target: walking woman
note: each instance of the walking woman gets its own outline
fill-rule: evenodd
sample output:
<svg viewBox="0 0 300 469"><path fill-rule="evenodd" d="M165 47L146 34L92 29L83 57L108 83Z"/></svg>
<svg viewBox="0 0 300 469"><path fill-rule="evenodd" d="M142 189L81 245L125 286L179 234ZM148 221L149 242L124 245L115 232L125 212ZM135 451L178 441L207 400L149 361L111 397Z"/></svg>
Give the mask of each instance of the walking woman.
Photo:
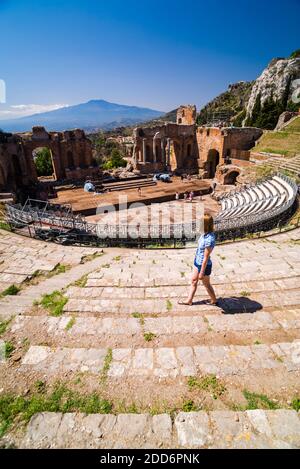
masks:
<svg viewBox="0 0 300 469"><path fill-rule="evenodd" d="M190 289L187 301L180 301L177 303L184 305L192 305L194 296L196 292L199 280L201 280L210 298L209 305L217 305L217 299L213 288L210 282L210 277L212 270L212 262L210 258L210 255L215 245L215 237L214 233L213 220L212 216L208 214L204 214L204 234L200 236L194 262L194 266Z"/></svg>

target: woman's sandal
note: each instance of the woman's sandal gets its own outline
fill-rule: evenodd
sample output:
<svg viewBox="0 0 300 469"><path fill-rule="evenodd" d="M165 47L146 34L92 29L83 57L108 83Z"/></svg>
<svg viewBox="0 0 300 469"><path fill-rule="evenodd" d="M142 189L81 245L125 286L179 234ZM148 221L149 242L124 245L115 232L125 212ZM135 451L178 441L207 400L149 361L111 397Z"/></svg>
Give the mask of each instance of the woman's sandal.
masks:
<svg viewBox="0 0 300 469"><path fill-rule="evenodd" d="M179 300L178 303L179 305L183 305L192 306L193 303L190 303L186 301Z"/></svg>
<svg viewBox="0 0 300 469"><path fill-rule="evenodd" d="M208 305L213 306L218 306L219 301L217 299L216 302L208 302Z"/></svg>

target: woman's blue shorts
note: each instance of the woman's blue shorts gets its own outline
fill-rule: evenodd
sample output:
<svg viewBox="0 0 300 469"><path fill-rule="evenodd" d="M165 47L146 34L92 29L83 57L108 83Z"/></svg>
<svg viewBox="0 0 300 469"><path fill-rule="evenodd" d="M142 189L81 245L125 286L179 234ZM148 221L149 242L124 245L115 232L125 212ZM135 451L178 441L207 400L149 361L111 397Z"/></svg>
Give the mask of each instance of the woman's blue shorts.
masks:
<svg viewBox="0 0 300 469"><path fill-rule="evenodd" d="M211 275L212 269L212 263L207 265L205 270L204 275L207 276ZM202 266L196 263L196 261L194 261L194 265L198 270L199 274L201 270L201 268Z"/></svg>

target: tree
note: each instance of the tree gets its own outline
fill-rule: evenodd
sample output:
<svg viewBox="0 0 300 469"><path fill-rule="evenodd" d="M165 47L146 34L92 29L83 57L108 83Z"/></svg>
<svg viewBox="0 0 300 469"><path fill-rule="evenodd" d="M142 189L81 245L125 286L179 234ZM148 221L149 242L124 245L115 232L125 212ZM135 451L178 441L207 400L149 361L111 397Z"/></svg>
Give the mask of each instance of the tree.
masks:
<svg viewBox="0 0 300 469"><path fill-rule="evenodd" d="M291 52L290 58L299 58L300 56L300 49L295 50L292 54Z"/></svg>
<svg viewBox="0 0 300 469"><path fill-rule="evenodd" d="M113 148L111 152L110 158L103 164L103 168L106 169L112 169L122 167L126 167L127 163L127 162L122 156L120 152L117 148Z"/></svg>
<svg viewBox="0 0 300 469"><path fill-rule="evenodd" d="M34 160L38 176L51 176L53 173L52 157L51 152L49 148L41 148L37 150L36 149L34 156Z"/></svg>

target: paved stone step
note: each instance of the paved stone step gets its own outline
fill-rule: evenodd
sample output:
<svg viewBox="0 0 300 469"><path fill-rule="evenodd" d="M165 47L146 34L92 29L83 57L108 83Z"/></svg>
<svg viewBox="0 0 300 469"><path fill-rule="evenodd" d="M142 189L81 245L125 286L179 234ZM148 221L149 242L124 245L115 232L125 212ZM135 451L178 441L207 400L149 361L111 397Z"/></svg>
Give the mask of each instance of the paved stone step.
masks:
<svg viewBox="0 0 300 469"><path fill-rule="evenodd" d="M300 448L300 418L296 411L283 409L270 411L258 410L250 410L243 412L226 411L196 412L181 412L175 416L174 423L168 414L161 414L153 416L146 414L121 414L117 415L107 414L55 413L45 412L34 415L30 421L24 438L20 445L21 448L150 448L256 448L264 449L269 448L279 449Z"/></svg>
<svg viewBox="0 0 300 469"><path fill-rule="evenodd" d="M115 250L109 253L104 253L103 255L85 263L77 265L63 273L54 276L46 279L35 285L31 285L21 291L18 295L5 297L0 300L0 321L9 319L16 314L24 313L27 309L31 307L34 300L39 300L43 294L47 294L60 289L68 287L72 283L96 269L102 264L103 260L111 260L115 254L122 251ZM87 250L87 255L91 253L91 250ZM101 252L94 250L92 253Z"/></svg>
<svg viewBox="0 0 300 469"><path fill-rule="evenodd" d="M83 313L90 312L94 314L106 314L110 313L121 314L131 314L135 313L148 314L172 314L183 313L187 310L187 306L178 304L178 300L183 297L179 295L175 298L172 297L159 299L157 298L138 299L128 298L95 299L77 298L70 298L64 308L64 312L74 312ZM271 291L256 293L252 293L248 296L230 294L226 297L220 298L217 291L216 292L219 301L218 306L208 306L207 301L207 295L202 297L200 296L196 297L193 306L188 307L188 310L194 313L201 313L209 309L213 312L222 311L229 313L234 313L253 312L265 308L282 308L286 307L290 308L300 306L300 289L280 291Z"/></svg>
<svg viewBox="0 0 300 469"><path fill-rule="evenodd" d="M117 348L112 350L112 359L107 373L108 377L113 378L148 377L154 379L173 378L212 373L220 377L235 375L241 376L270 370L282 373L300 372L300 339L292 342L246 346L211 346L143 348ZM110 349L52 347L46 346L31 346L22 360L19 371L26 372L33 371L56 375L60 372L88 372L93 374L102 372L106 357Z"/></svg>
<svg viewBox="0 0 300 469"><path fill-rule="evenodd" d="M135 318L109 317L105 318L74 316L51 317L47 316L17 316L11 326L11 331L15 338L27 338L31 345L45 343L52 346L66 346L97 347L101 344L107 346L127 346L130 339L130 346L146 345L144 334L148 332L154 334L155 345L176 341L176 345L186 345L187 341L189 345L203 343L203 336L205 336L205 344L217 345L230 343L233 338L235 343L244 344L252 343L259 338L265 343L277 342L281 338L285 341L300 337L300 309L297 310L281 310L270 312L245 313L238 315L210 314L186 316L168 316ZM215 337L220 332L221 336Z"/></svg>
<svg viewBox="0 0 300 469"><path fill-rule="evenodd" d="M181 276L180 266L174 273L174 266L172 272L164 269L165 273L162 278L160 273L153 273L149 274L144 270L144 275L142 274L132 276L125 272L114 272L111 270L105 275L102 271L98 274L94 273L87 278L86 287L121 287L125 288L132 287L162 287L187 286L190 284L191 272L188 272L185 276ZM238 284L247 282L283 280L291 277L291 269L278 269L278 260L275 265L267 266L263 272L251 270L250 267L245 272L223 271L223 273L211 275L212 285L227 285ZM293 278L299 282L300 272L300 263L295 261L293 272Z"/></svg>
<svg viewBox="0 0 300 469"><path fill-rule="evenodd" d="M189 283L186 278L186 284L182 285L165 286L145 287L140 286L130 287L106 286L99 286L71 287L67 290L66 296L70 298L132 298L140 299L153 298L165 298L182 296L187 294ZM281 289L285 291L291 289L295 289L297 284L300 283L300 277L290 277L274 280L261 280L244 282L240 281L230 283L214 284L219 296L233 294L239 295L243 292L266 292ZM206 293L205 289L200 283L197 290L196 297Z"/></svg>

